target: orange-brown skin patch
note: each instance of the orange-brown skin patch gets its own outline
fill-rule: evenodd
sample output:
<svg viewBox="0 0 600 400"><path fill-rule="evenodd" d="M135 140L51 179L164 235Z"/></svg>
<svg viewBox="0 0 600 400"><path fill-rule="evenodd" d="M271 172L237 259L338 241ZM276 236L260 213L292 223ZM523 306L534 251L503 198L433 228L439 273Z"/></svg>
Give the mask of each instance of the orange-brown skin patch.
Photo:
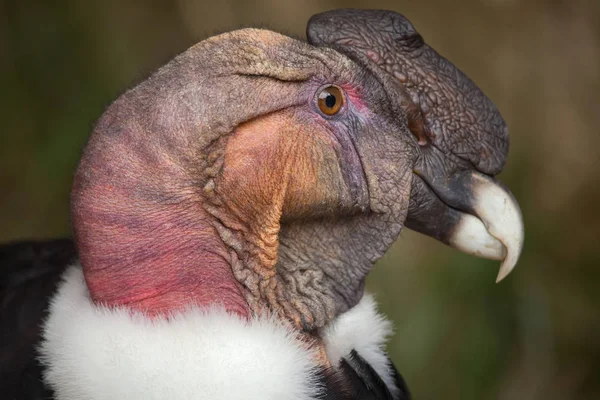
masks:
<svg viewBox="0 0 600 400"><path fill-rule="evenodd" d="M286 110L255 119L239 126L228 140L226 145L222 170L205 191L208 201L219 206L209 209L223 227L222 240L233 249L231 253L233 273L244 289L243 293L250 308L254 313L275 312L285 321L289 321L298 332L299 338L307 347L315 349L320 364L327 366L328 362L322 342L315 336L303 330L303 325L311 319L309 313L301 314L302 307L294 299L289 297L276 269L279 242L278 237L281 220L286 218L295 219L329 213L338 206L340 196L345 189L333 138L317 120L318 116L301 118L291 110Z"/></svg>
<svg viewBox="0 0 600 400"><path fill-rule="evenodd" d="M225 153L225 160L222 174L217 181L217 192L235 216L249 224L263 238L277 236L280 217L297 217L313 215L327 206L334 206L339 194L333 191L337 160L332 144L324 132L319 132L294 123L290 112L282 112L252 121L240 126L228 141ZM275 243L277 240L267 239L264 243ZM333 163L334 170L326 170Z"/></svg>

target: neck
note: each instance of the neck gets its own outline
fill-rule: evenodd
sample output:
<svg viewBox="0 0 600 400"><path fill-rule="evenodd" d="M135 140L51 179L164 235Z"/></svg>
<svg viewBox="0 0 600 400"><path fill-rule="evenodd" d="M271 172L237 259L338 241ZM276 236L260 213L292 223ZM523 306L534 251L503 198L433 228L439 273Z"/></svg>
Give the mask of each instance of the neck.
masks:
<svg viewBox="0 0 600 400"><path fill-rule="evenodd" d="M248 317L250 311L241 286L233 276L228 252L200 206L189 200L178 200L160 204L128 188L136 186L127 184L118 187L97 178L92 185L76 178L73 201L73 223L75 236L86 280L92 299L96 302L111 306L124 306L153 315L164 314L187 307L192 304L209 306L219 304L229 311Z"/></svg>

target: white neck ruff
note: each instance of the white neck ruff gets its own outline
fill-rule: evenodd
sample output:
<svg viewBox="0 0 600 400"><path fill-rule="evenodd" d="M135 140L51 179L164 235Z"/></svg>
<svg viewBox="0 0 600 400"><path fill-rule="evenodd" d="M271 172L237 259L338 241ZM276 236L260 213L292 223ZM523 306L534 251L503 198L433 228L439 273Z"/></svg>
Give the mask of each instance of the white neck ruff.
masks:
<svg viewBox="0 0 600 400"><path fill-rule="evenodd" d="M312 353L300 346L294 339L294 335L274 318L256 317L246 321L217 307L206 309L193 307L167 318L150 319L140 314L132 314L130 310L97 306L91 301L80 266L68 268L58 291L51 302L49 317L45 323L40 351L42 363L46 368L44 378L59 400L184 399L284 399L305 400L317 398L321 389L316 382L316 370ZM339 317L322 331L328 355L332 362L338 362L354 349L372 366L390 388L395 388L393 374L384 350L385 341L391 332L391 323L377 313L375 301L366 294L358 305Z"/></svg>

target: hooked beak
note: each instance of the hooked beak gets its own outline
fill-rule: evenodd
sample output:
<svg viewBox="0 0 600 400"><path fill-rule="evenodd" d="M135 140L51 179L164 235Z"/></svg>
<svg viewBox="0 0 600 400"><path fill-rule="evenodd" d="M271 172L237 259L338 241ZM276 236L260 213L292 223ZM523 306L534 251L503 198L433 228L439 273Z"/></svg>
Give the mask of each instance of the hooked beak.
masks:
<svg viewBox="0 0 600 400"><path fill-rule="evenodd" d="M502 183L487 175L472 170L464 171L449 176L434 176L416 168L415 173L416 177L406 227L433 237L468 254L495 260L502 260L496 283L505 278L515 267L523 247L524 237L524 229L521 211L513 195Z"/></svg>

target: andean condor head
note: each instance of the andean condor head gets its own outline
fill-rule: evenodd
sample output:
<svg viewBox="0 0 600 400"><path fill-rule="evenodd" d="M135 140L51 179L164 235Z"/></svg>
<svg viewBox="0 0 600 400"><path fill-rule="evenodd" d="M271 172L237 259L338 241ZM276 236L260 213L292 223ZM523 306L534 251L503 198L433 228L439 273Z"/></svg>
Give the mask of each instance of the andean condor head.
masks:
<svg viewBox="0 0 600 400"><path fill-rule="evenodd" d="M202 305L218 304L243 316L264 312L274 313L306 335L314 337L318 329L360 301L367 273L397 238L404 225L470 253L503 261L498 279L505 277L516 263L524 239L519 208L509 191L492 177L504 167L508 149L508 133L502 117L488 98L461 72L425 44L409 22L398 13L348 10L317 15L309 21L307 43L264 30L245 29L212 37L187 50L110 106L96 125L77 171L72 198L72 214L75 237L89 290L94 301L155 314L167 313L194 303Z"/></svg>

